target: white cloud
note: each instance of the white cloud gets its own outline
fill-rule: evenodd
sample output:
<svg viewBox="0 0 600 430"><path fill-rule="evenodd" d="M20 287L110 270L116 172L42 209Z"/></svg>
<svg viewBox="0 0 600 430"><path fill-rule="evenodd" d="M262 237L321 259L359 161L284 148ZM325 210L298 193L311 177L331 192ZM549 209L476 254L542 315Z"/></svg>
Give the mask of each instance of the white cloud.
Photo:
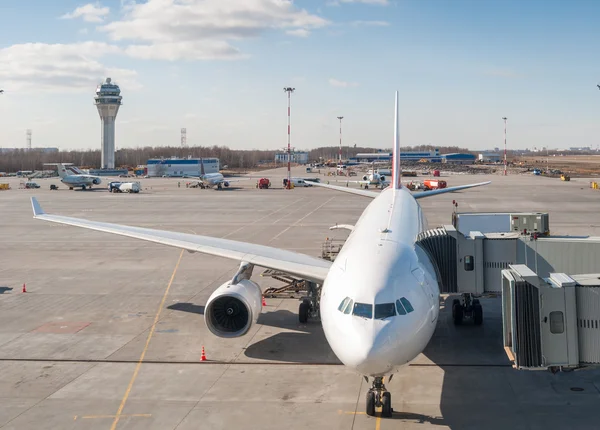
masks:
<svg viewBox="0 0 600 430"><path fill-rule="evenodd" d="M102 56L120 54L121 50L117 46L96 42L84 42L72 44L58 44L30 43L14 45L0 50L0 80L7 89L22 91L60 91L64 92L79 91L86 91L93 93L97 84L104 80L108 76L112 77L117 83L125 86L129 89L136 89L140 87L136 80L137 73L133 70L110 67L100 63L97 59Z"/></svg>
<svg viewBox="0 0 600 430"><path fill-rule="evenodd" d="M374 20L368 21L362 20L358 20L356 21L352 21L350 24L354 26L389 26L390 24L389 22L385 21L372 21Z"/></svg>
<svg viewBox="0 0 600 430"><path fill-rule="evenodd" d="M307 37L310 35L310 31L309 31L305 29L297 29L293 30L290 30L286 31L286 34L299 37Z"/></svg>
<svg viewBox="0 0 600 430"><path fill-rule="evenodd" d="M114 41L129 41L136 43L127 47L126 52L134 57L171 60L187 59L196 60L238 58L243 57L239 49L232 45L231 41L260 36L263 32L274 29L294 32L293 35L302 36L310 30L327 26L329 21L298 8L289 0L148 0L147 2L127 5L124 18L100 27Z"/></svg>
<svg viewBox="0 0 600 430"><path fill-rule="evenodd" d="M348 82L339 80L332 78L329 79L329 83L331 86L338 87L357 87L359 83L353 82Z"/></svg>
<svg viewBox="0 0 600 430"><path fill-rule="evenodd" d="M99 3L93 4L90 3L80 7L77 7L72 13L68 13L60 17L63 19L73 19L77 18L82 17L84 21L98 23L103 21L105 16L109 14L110 10L109 7L102 7Z"/></svg>

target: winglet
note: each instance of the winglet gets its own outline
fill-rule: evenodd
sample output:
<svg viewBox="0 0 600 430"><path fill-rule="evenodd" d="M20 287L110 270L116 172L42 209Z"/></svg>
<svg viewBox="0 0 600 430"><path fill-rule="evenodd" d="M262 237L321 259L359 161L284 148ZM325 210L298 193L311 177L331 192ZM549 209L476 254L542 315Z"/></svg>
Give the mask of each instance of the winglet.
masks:
<svg viewBox="0 0 600 430"><path fill-rule="evenodd" d="M45 213L41 206L35 197L31 197L31 200L34 218L37 216L46 214Z"/></svg>

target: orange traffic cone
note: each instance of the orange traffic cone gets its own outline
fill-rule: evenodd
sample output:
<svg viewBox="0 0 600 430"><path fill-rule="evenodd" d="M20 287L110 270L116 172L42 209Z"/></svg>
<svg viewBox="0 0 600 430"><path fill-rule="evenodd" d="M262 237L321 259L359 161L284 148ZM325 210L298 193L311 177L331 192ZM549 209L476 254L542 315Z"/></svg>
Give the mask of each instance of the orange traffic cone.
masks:
<svg viewBox="0 0 600 430"><path fill-rule="evenodd" d="M28 292L26 290L26 284L24 283L22 288L22 292L24 293Z"/></svg>
<svg viewBox="0 0 600 430"><path fill-rule="evenodd" d="M263 307L267 306L264 295L262 298L262 305Z"/></svg>
<svg viewBox="0 0 600 430"><path fill-rule="evenodd" d="M201 361L206 361L207 359L205 354L205 350L203 345L202 350L201 357Z"/></svg>

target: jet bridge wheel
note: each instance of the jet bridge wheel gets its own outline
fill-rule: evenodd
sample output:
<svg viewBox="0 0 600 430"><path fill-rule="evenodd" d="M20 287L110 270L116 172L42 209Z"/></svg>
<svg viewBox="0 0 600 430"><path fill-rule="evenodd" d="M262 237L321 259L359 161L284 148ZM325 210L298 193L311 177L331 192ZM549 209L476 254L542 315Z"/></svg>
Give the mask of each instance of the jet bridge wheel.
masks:
<svg viewBox="0 0 600 430"><path fill-rule="evenodd" d="M477 303L474 302L473 316L475 325L482 325L483 321L483 310L481 305L477 299Z"/></svg>
<svg viewBox="0 0 600 430"><path fill-rule="evenodd" d="M462 306L459 301L458 303L453 303L452 311L453 319L455 325L461 325L463 320L464 313L463 306Z"/></svg>

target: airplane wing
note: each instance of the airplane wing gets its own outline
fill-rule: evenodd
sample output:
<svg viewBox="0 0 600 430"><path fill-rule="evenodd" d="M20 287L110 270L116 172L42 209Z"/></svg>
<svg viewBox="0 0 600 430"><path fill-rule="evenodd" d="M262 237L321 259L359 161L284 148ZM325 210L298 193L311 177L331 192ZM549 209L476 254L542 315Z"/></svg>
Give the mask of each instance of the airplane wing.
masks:
<svg viewBox="0 0 600 430"><path fill-rule="evenodd" d="M415 193L413 193L413 197L416 199L447 193L461 190L481 186L486 185L491 183L491 180L486 182L478 183L453 187L434 190L426 191Z"/></svg>
<svg viewBox="0 0 600 430"><path fill-rule="evenodd" d="M306 182L310 182L314 186L326 188L343 192L359 195L364 197L375 198L379 195L379 193L366 190L346 187L337 186L333 185L325 184L314 181L306 180Z"/></svg>
<svg viewBox="0 0 600 430"><path fill-rule="evenodd" d="M187 250L192 253L196 252L233 259L242 262L247 262L258 266L277 270L322 284L326 277L332 263L329 261L298 253L267 246L205 236L107 223L49 214L45 213L35 197L31 197L34 218L46 221L69 225L148 241Z"/></svg>
<svg viewBox="0 0 600 430"><path fill-rule="evenodd" d="M459 186L435 190L412 193L413 197L417 199L431 196L446 193L453 192L461 190L486 185L492 182L488 181L486 182ZM366 190L337 186L326 184L318 183L310 181L313 185L338 191L350 193L365 197L376 198L380 193Z"/></svg>

